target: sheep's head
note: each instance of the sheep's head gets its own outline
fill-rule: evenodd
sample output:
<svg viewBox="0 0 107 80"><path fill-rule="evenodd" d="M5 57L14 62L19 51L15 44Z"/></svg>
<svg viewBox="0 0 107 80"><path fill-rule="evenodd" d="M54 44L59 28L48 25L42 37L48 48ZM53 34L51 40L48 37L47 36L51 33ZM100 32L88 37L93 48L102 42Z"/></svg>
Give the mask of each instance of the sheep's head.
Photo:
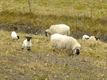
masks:
<svg viewBox="0 0 107 80"><path fill-rule="evenodd" d="M28 42L29 41L30 41L32 37L30 36L25 36Z"/></svg>
<svg viewBox="0 0 107 80"><path fill-rule="evenodd" d="M76 49L76 54L79 55L80 54L80 50L78 49Z"/></svg>
<svg viewBox="0 0 107 80"><path fill-rule="evenodd" d="M73 50L73 54L75 54L79 55L80 54L80 50L81 49L77 48Z"/></svg>

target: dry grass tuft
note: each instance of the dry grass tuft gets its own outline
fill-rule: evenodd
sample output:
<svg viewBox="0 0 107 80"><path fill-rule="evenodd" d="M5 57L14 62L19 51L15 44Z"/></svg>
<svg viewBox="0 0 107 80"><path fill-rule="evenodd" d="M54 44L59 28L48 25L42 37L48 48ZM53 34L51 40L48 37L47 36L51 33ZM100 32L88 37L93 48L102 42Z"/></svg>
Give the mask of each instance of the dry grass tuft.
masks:
<svg viewBox="0 0 107 80"><path fill-rule="evenodd" d="M48 38L44 36L40 35L31 35L33 36L32 41L33 44L32 49L30 52L26 50L21 51L21 46L22 42L25 38L24 36L27 34L23 33L17 33L19 34L21 38L19 40L15 41L13 41L10 37L10 32L0 30L0 37L2 37L0 40L0 45L2 46L0 49L0 78L1 80L12 79L23 79L36 80L34 79L41 80L45 80L43 79L49 80L53 80L58 79L65 80L65 79L69 80L73 79L78 80L78 76L81 79L93 80L98 79L107 79L106 75L107 64L106 66L107 56L107 48L106 50L107 43L102 42L100 41L94 42L86 41L82 41L80 38L79 41L82 45L81 54L78 56L71 57L65 54L67 53L62 50L63 51L54 52L52 48Z"/></svg>

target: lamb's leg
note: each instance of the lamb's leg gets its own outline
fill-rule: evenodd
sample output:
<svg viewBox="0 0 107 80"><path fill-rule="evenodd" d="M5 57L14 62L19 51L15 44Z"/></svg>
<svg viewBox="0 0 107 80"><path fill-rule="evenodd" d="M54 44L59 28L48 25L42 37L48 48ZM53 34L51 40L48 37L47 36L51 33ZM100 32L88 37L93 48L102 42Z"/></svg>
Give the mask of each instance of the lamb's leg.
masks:
<svg viewBox="0 0 107 80"><path fill-rule="evenodd" d="M29 51L31 51L31 48L29 47L26 49Z"/></svg>

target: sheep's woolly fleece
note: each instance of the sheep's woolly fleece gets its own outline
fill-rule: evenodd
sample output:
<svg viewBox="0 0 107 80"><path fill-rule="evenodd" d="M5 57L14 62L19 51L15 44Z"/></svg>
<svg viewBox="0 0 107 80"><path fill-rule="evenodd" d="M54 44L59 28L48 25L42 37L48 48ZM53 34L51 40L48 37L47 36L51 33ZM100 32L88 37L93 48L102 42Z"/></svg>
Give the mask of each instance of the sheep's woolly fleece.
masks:
<svg viewBox="0 0 107 80"><path fill-rule="evenodd" d="M47 33L52 34L57 33L65 35L70 35L70 27L68 25L62 24L58 24L54 25L51 25L49 29L46 30Z"/></svg>
<svg viewBox="0 0 107 80"><path fill-rule="evenodd" d="M76 39L70 36L63 35L56 33L57 34L53 34L51 37L51 42L53 47L60 49L65 49L72 50L79 49L80 51L81 46Z"/></svg>
<svg viewBox="0 0 107 80"><path fill-rule="evenodd" d="M11 34L12 39L15 39L13 40L18 39L19 39L19 37L15 31L12 31Z"/></svg>

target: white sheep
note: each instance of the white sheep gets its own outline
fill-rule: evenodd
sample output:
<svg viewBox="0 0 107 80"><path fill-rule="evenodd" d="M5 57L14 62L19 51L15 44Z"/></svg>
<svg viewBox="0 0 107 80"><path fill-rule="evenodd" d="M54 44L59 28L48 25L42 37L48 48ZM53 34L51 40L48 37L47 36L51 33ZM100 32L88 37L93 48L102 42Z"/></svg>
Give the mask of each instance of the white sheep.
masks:
<svg viewBox="0 0 107 80"><path fill-rule="evenodd" d="M48 36L53 35L51 34L57 33L65 35L70 35L70 27L68 25L64 24L58 24L54 25L51 25L50 28L45 30L45 35Z"/></svg>
<svg viewBox="0 0 107 80"><path fill-rule="evenodd" d="M68 36L56 33L56 34L51 35L51 42L53 47L59 49L65 49L70 51L70 56L72 52L73 55L74 54L80 55L78 54L80 54L80 50L81 46L76 39L70 36Z"/></svg>
<svg viewBox="0 0 107 80"><path fill-rule="evenodd" d="M90 37L87 35L83 35L82 38L82 40L88 40Z"/></svg>
<svg viewBox="0 0 107 80"><path fill-rule="evenodd" d="M27 49L29 52L31 49L32 44L31 39L33 37L29 36L26 36L26 38L23 42L22 46L22 50L25 49Z"/></svg>
<svg viewBox="0 0 107 80"><path fill-rule="evenodd" d="M90 36L89 40L94 41L98 41L96 40L100 39L95 36Z"/></svg>
<svg viewBox="0 0 107 80"><path fill-rule="evenodd" d="M12 31L11 34L12 39L15 40L19 39L19 37L15 31Z"/></svg>

